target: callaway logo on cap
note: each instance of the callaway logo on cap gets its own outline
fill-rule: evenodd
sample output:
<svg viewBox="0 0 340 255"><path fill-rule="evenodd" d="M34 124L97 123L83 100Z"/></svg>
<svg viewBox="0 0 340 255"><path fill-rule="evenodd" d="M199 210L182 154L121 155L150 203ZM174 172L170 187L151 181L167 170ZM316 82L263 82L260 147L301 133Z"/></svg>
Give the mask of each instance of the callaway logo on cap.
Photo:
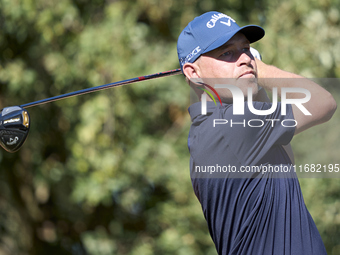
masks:
<svg viewBox="0 0 340 255"><path fill-rule="evenodd" d="M246 36L250 43L252 43L262 38L265 34L264 30L260 26L252 25L241 27L238 26L234 19L220 12L211 11L197 17L187 25L178 38L177 47L178 56L181 68L182 69L184 64L188 62L192 63L201 55L220 47L233 37L237 32L241 32Z"/></svg>

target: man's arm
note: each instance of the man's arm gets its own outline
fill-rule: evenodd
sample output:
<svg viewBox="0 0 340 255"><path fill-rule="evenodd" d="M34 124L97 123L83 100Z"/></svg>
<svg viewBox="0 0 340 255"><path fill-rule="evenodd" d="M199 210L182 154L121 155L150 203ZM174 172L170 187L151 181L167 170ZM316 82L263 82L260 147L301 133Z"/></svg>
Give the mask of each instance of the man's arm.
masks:
<svg viewBox="0 0 340 255"><path fill-rule="evenodd" d="M329 120L335 112L337 105L332 95L326 90L317 84L301 76L288 72L282 70L276 67L268 65L257 59L256 62L258 69L258 76L260 85L266 89L271 90L275 87L278 88L279 97L281 94L281 88L303 88L307 90L311 93L311 99L302 105L312 114L310 115L305 115L294 103L292 106L294 117L297 123L295 134L303 131L313 126L320 124ZM289 93L286 98L293 99L297 99L301 98L301 93ZM268 79L270 78L276 78L274 79Z"/></svg>

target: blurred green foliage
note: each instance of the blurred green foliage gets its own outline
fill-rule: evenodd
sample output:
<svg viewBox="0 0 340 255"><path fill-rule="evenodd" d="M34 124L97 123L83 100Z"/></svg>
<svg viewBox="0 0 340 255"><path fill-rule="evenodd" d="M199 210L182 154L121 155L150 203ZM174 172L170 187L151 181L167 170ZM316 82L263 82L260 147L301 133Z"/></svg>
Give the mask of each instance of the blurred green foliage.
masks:
<svg viewBox="0 0 340 255"><path fill-rule="evenodd" d="M186 254L216 254L199 204L192 191L189 173L189 155L186 143L190 122L187 112L190 91L182 76L173 76L81 96L29 109L32 120L30 134L26 143L19 152L12 155L0 149L0 254L94 254ZM44 0L0 0L0 108L21 104L89 87L138 76L178 68L176 45L178 35L188 22L205 11L218 10L229 14L241 25L252 23L262 25L266 31L266 37L255 45L266 62L310 78L321 77L340 78L340 0L304 1L234 0L210 1L177 0L158 1L154 0L95 1L73 0L48 1ZM319 229L329 254L340 254L340 179L300 179L306 203ZM292 142L297 164L312 163L339 163L339 134L340 116L338 111L331 121L298 135ZM339 87L330 88L339 103L340 101Z"/></svg>

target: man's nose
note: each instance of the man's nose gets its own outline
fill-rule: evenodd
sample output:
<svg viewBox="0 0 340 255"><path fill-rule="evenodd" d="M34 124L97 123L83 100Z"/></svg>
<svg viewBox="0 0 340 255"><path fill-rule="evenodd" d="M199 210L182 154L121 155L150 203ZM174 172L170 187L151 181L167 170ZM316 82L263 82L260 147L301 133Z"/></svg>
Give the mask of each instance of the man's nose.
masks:
<svg viewBox="0 0 340 255"><path fill-rule="evenodd" d="M250 55L251 54L249 50L249 54L248 52L244 52L242 51L239 56L238 60L238 64L239 66L244 65L249 65L252 59Z"/></svg>

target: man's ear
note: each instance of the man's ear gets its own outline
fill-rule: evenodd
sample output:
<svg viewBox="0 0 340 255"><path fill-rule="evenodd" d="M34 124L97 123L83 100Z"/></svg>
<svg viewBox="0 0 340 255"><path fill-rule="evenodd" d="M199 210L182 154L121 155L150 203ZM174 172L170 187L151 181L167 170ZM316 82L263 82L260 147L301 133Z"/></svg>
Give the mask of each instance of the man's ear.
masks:
<svg viewBox="0 0 340 255"><path fill-rule="evenodd" d="M189 80L191 79L195 79L200 78L199 69L198 65L194 63L185 63L183 67L183 73Z"/></svg>

